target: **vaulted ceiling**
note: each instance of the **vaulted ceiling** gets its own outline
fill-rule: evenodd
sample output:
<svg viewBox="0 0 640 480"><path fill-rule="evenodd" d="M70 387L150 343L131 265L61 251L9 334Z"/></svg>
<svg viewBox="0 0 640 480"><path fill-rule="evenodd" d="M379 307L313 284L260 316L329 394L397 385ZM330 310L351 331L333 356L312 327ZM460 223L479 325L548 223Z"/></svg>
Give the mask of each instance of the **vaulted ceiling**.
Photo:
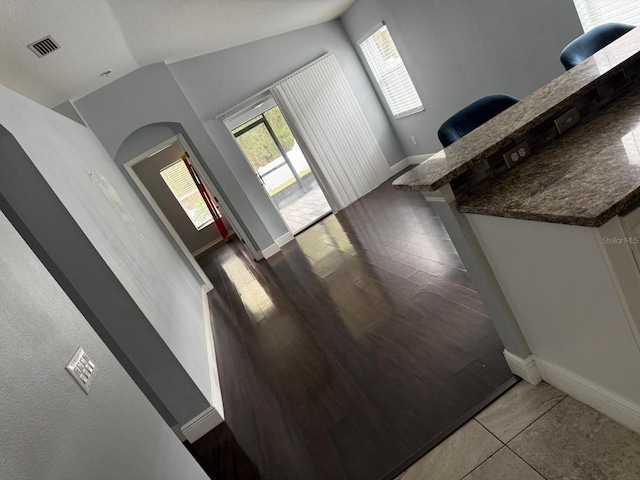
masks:
<svg viewBox="0 0 640 480"><path fill-rule="evenodd" d="M355 0L0 0L2 11L0 18L0 83L49 107L57 105L69 99L77 99L142 66L163 61L170 63L338 18ZM26 46L50 34L61 48L40 59ZM99 75L108 70L113 70L109 77Z"/></svg>

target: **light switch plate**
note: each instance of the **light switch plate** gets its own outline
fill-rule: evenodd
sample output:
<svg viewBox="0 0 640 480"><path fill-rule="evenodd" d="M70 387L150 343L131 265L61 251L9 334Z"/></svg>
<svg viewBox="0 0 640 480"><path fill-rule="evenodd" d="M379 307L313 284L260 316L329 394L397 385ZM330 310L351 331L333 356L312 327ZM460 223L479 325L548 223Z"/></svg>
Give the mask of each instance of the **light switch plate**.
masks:
<svg viewBox="0 0 640 480"><path fill-rule="evenodd" d="M98 368L90 359L85 352L82 347L79 347L65 368L76 381L86 394L88 394L94 382L98 372Z"/></svg>
<svg viewBox="0 0 640 480"><path fill-rule="evenodd" d="M581 117L579 112L575 106L555 119L554 122L559 134L561 134L571 128L580 121Z"/></svg>

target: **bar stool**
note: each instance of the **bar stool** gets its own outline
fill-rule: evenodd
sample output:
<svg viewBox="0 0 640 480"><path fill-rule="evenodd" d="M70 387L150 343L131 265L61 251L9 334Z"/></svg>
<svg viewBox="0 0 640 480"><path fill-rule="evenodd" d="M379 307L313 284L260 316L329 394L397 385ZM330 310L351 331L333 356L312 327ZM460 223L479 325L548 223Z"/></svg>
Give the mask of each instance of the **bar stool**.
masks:
<svg viewBox="0 0 640 480"><path fill-rule="evenodd" d="M500 94L496 94L483 97L475 101L452 116L444 122L438 131L438 137L440 141L445 148L489 120L519 101L519 99L508 95Z"/></svg>
<svg viewBox="0 0 640 480"><path fill-rule="evenodd" d="M566 46L561 53L560 59L562 63L567 71L579 64L594 54L634 28L634 26L620 23L607 23L592 29L578 37Z"/></svg>

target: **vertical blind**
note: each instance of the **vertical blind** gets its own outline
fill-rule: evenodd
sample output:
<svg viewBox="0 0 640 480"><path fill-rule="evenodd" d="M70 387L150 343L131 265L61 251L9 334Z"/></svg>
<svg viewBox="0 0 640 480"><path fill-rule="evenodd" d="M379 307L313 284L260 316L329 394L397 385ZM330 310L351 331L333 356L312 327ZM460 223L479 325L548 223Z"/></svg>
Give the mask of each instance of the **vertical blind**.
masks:
<svg viewBox="0 0 640 480"><path fill-rule="evenodd" d="M391 170L350 86L333 54L329 54L303 68L272 87L272 93L292 128L311 155L311 161L316 165L327 188L338 209L344 208L385 181L391 174Z"/></svg>
<svg viewBox="0 0 640 480"><path fill-rule="evenodd" d="M640 25L640 0L573 0L585 32L604 23L615 22L624 23L637 26Z"/></svg>
<svg viewBox="0 0 640 480"><path fill-rule="evenodd" d="M383 26L362 42L360 47L367 62L395 118L418 112L423 110L423 106L409 75L386 25Z"/></svg>

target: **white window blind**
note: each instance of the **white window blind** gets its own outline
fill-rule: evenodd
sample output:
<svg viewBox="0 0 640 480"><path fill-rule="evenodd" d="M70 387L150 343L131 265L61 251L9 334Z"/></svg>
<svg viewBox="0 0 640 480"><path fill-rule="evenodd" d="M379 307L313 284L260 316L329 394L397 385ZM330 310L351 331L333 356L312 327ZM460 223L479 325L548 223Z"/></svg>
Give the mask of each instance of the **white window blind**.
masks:
<svg viewBox="0 0 640 480"><path fill-rule="evenodd" d="M636 0L574 0L574 3L585 32L601 24L613 22L624 23L637 26L640 25L640 1Z"/></svg>
<svg viewBox="0 0 640 480"><path fill-rule="evenodd" d="M323 178L337 209L344 208L388 179L391 173L387 160L334 54L327 54L272 86L272 93L297 136L308 151Z"/></svg>
<svg viewBox="0 0 640 480"><path fill-rule="evenodd" d="M404 116L424 110L422 103L405 67L386 25L384 25L361 43L360 47L367 62L395 118Z"/></svg>
<svg viewBox="0 0 640 480"><path fill-rule="evenodd" d="M197 230L200 230L213 222L213 218L192 177L182 159L181 159L159 171L161 176Z"/></svg>

